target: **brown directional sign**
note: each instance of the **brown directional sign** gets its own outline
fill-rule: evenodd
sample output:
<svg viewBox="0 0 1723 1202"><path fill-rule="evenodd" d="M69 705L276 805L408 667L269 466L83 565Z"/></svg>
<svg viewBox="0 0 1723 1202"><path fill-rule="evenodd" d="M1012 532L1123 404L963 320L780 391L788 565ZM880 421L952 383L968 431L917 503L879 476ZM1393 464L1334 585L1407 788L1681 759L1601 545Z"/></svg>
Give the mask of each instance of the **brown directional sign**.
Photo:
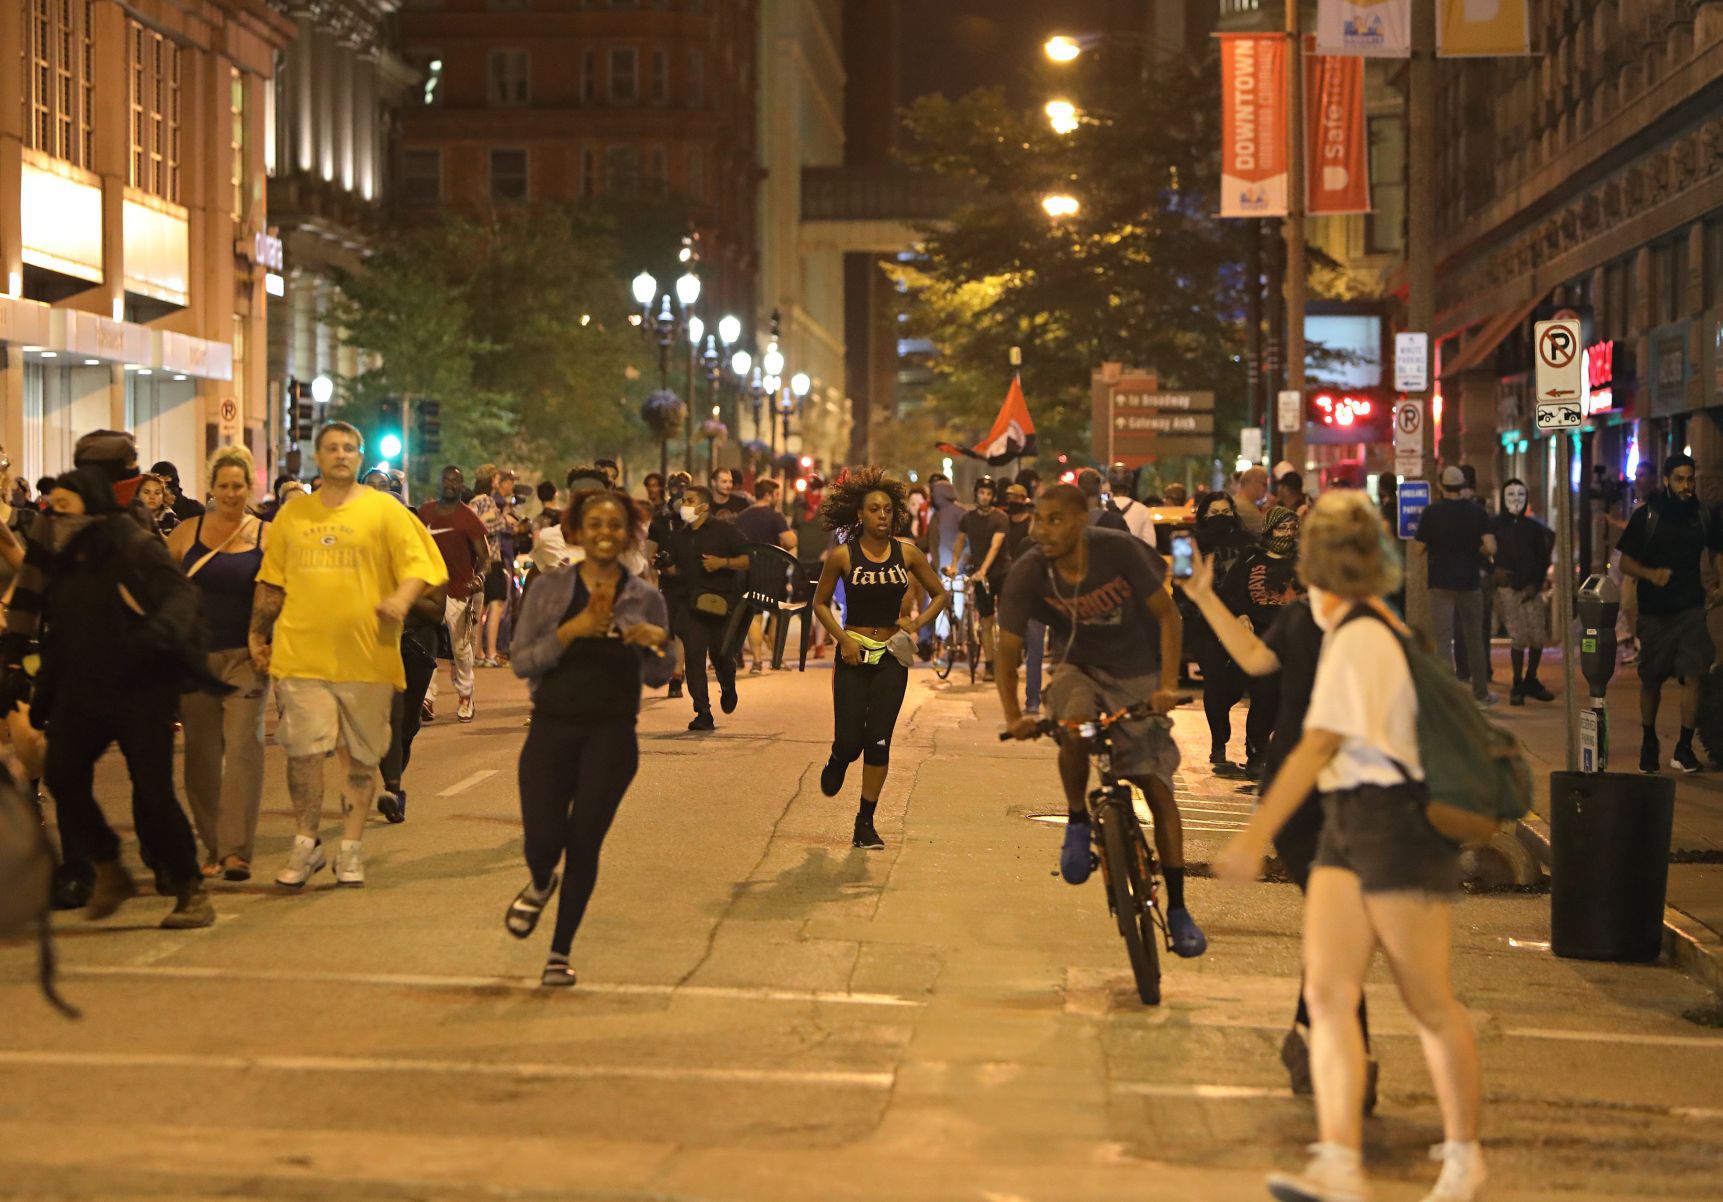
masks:
<svg viewBox="0 0 1723 1202"><path fill-rule="evenodd" d="M1108 381L1100 372L1094 377L1092 413L1092 446L1097 462L1119 462L1131 467L1178 456L1210 456L1214 448L1214 392L1202 390L1182 391L1163 388L1158 378L1147 373L1125 372Z"/></svg>

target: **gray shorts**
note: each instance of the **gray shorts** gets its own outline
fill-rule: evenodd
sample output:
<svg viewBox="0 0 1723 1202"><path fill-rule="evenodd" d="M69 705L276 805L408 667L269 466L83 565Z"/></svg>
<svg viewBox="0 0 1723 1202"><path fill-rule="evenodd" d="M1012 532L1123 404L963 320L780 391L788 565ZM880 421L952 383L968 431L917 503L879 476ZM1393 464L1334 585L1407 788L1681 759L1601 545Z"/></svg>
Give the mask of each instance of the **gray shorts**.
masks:
<svg viewBox="0 0 1723 1202"><path fill-rule="evenodd" d="M274 681L281 717L275 737L290 759L326 754L344 745L355 762L369 767L379 764L391 743L391 709L395 690L391 684L370 682L331 682L306 678L281 678Z"/></svg>
<svg viewBox="0 0 1723 1202"><path fill-rule="evenodd" d="M1340 868L1358 876L1364 893L1411 892L1445 896L1460 892L1459 846L1436 831L1425 815L1426 793L1422 786L1366 786L1322 794L1323 820L1314 866Z"/></svg>
<svg viewBox="0 0 1723 1202"><path fill-rule="evenodd" d="M1548 643L1548 610L1541 591L1498 587L1495 593L1495 605L1502 618L1514 649L1543 649Z"/></svg>
<svg viewBox="0 0 1723 1202"><path fill-rule="evenodd" d="M1715 651L1702 606L1673 615L1654 615L1641 612L1638 619L1637 633L1640 642L1639 675L1642 684L1656 686L1673 676L1685 680L1697 679L1710 668L1715 657Z"/></svg>
<svg viewBox="0 0 1723 1202"><path fill-rule="evenodd" d="M1119 677L1100 668L1062 664L1055 667L1042 695L1051 717L1058 720L1079 720L1093 718L1103 712L1112 712L1149 699L1160 686L1157 676ZM1180 763L1179 750L1171 735L1171 722L1164 717L1122 722L1113 729L1113 769L1120 777L1136 780L1151 776L1171 791L1173 775Z"/></svg>

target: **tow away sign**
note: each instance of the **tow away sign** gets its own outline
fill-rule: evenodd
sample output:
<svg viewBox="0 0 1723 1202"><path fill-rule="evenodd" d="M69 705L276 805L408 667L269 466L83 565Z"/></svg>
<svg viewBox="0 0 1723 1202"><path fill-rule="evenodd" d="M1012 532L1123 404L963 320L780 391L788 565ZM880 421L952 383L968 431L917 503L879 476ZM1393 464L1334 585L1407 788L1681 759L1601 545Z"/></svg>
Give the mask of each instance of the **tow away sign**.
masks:
<svg viewBox="0 0 1723 1202"><path fill-rule="evenodd" d="M1536 426L1541 431L1575 428L1581 425L1585 416L1587 386L1582 349L1580 321L1575 317L1537 322L1534 327L1534 343L1536 350Z"/></svg>

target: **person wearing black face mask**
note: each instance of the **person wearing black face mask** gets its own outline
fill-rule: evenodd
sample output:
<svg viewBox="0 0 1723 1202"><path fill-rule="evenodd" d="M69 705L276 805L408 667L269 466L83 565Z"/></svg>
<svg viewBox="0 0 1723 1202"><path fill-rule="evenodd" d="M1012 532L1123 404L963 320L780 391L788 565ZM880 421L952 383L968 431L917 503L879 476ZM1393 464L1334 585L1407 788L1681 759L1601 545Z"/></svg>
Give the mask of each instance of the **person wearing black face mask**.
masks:
<svg viewBox="0 0 1723 1202"><path fill-rule="evenodd" d="M1199 613L1187 615L1188 642L1203 676L1203 704L1211 736L1211 764L1219 776L1242 775L1229 759L1227 748L1231 735L1231 710L1245 692L1243 675ZM1194 535L1198 550L1213 561L1215 578L1225 580L1235 564L1258 544L1241 529L1232 497L1222 491L1202 496L1197 505Z"/></svg>
<svg viewBox="0 0 1723 1202"><path fill-rule="evenodd" d="M1304 591L1296 572L1296 555L1300 520L1295 510L1274 504L1266 514L1264 543L1235 560L1218 593L1233 613L1245 619L1253 632L1267 632L1286 605L1298 599ZM1249 676L1244 680L1250 701L1246 732L1247 754L1246 775L1259 778L1275 724L1279 703L1279 676Z"/></svg>
<svg viewBox="0 0 1723 1202"><path fill-rule="evenodd" d="M1014 482L1006 487L1004 508L1009 520L1005 541L1001 553L1008 567L1035 544L1029 538L1034 516L1034 506L1027 484ZM1046 639L1046 624L1030 619L1026 624L1024 662L1026 678L1025 691L1025 713L1039 715Z"/></svg>

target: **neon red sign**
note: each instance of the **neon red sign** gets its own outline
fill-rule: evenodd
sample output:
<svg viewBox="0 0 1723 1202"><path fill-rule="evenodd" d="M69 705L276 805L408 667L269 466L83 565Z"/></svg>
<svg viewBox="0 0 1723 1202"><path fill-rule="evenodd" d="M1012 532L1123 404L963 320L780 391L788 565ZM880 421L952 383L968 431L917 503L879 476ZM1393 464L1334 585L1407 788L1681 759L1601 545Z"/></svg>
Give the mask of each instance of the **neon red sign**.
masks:
<svg viewBox="0 0 1723 1202"><path fill-rule="evenodd" d="M1350 428L1361 424L1371 417L1375 405L1369 398L1342 394L1318 393L1312 398L1313 418L1319 424L1342 429Z"/></svg>
<svg viewBox="0 0 1723 1202"><path fill-rule="evenodd" d="M1613 379L1613 359L1615 343L1612 339L1594 344L1586 349L1587 359L1589 389L1594 392L1610 387Z"/></svg>

